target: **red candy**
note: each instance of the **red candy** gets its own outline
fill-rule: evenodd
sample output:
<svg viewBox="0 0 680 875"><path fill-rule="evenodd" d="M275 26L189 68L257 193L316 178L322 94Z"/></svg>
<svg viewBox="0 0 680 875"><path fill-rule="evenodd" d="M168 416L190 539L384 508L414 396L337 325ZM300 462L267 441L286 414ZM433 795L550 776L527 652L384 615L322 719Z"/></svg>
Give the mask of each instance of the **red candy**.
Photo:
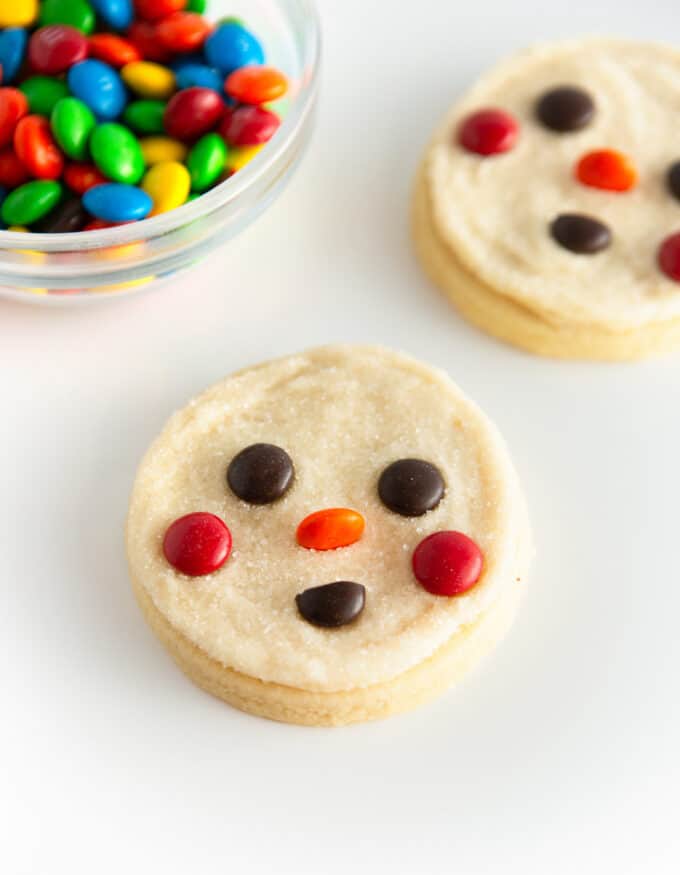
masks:
<svg viewBox="0 0 680 875"><path fill-rule="evenodd" d="M28 44L28 60L31 67L35 72L50 75L57 74L65 71L88 56L88 41L82 33L74 28L66 25L52 25L38 29L33 33Z"/></svg>
<svg viewBox="0 0 680 875"><path fill-rule="evenodd" d="M214 128L220 120L224 112L224 104L219 94L212 89L199 87L191 87L175 94L168 103L164 115L164 125L168 135L182 141L193 141Z"/></svg>
<svg viewBox="0 0 680 875"><path fill-rule="evenodd" d="M624 192L634 187L637 181L637 172L633 164L627 156L614 150L597 150L588 153L581 158L576 167L576 176L581 183L588 186L611 191Z"/></svg>
<svg viewBox="0 0 680 875"><path fill-rule="evenodd" d="M104 33L95 34L89 38L89 55L116 68L120 68L129 63L141 60L142 55L137 46L129 40L114 34Z"/></svg>
<svg viewBox="0 0 680 875"><path fill-rule="evenodd" d="M140 17L150 21L155 21L166 17L176 12L182 11L187 6L187 0L134 0L134 6L135 10Z"/></svg>
<svg viewBox="0 0 680 875"><path fill-rule="evenodd" d="M170 59L171 54L159 41L155 24L144 21L135 21L131 25L127 33L127 38L138 50L143 59L162 63Z"/></svg>
<svg viewBox="0 0 680 875"><path fill-rule="evenodd" d="M81 195L91 188L97 185L103 184L109 181L99 170L94 164L73 162L66 165L63 176L65 184L76 194Z"/></svg>
<svg viewBox="0 0 680 875"><path fill-rule="evenodd" d="M21 119L17 125L14 135L14 147L19 158L32 175L40 179L57 179L61 176L64 165L64 158L53 137L48 119L37 115L28 115Z"/></svg>
<svg viewBox="0 0 680 875"><path fill-rule="evenodd" d="M225 91L231 97L241 103L257 105L275 100L284 95L287 89L287 79L277 70L269 66L245 66L236 70L228 76L225 82Z"/></svg>
<svg viewBox="0 0 680 875"><path fill-rule="evenodd" d="M219 128L218 132L227 143L234 146L242 146L259 145L268 142L281 124L277 115L259 106L247 106L243 105L233 110L227 110Z"/></svg>
<svg viewBox="0 0 680 875"><path fill-rule="evenodd" d="M163 543L163 552L168 562L181 573L191 576L200 576L212 573L220 568L228 558L231 552L232 538L229 530L222 520L209 512L192 513L175 520L166 531Z"/></svg>
<svg viewBox="0 0 680 875"><path fill-rule="evenodd" d="M666 238L661 245L658 252L658 259L659 267L667 277L676 282L680 282L680 231Z"/></svg>
<svg viewBox="0 0 680 875"><path fill-rule="evenodd" d="M0 88L0 147L3 147L12 141L17 122L28 113L28 102L26 97L20 90L9 87Z"/></svg>
<svg viewBox="0 0 680 875"><path fill-rule="evenodd" d="M0 150L0 184L9 188L17 187L28 181L30 177L29 172L17 156L13 146L9 145Z"/></svg>
<svg viewBox="0 0 680 875"><path fill-rule="evenodd" d="M484 109L469 115L462 123L458 131L458 142L468 151L485 156L497 155L511 150L516 144L519 133L519 123L508 113L499 109Z"/></svg>
<svg viewBox="0 0 680 875"><path fill-rule="evenodd" d="M477 583L482 572L483 564L483 556L478 546L467 535L454 531L439 531L425 538L417 547L413 554L412 565L415 576L421 585L432 594L446 596L456 596L464 593Z"/></svg>
<svg viewBox="0 0 680 875"><path fill-rule="evenodd" d="M156 26L156 33L161 43L167 50L178 53L194 51L200 48L212 29L211 24L199 14L179 12L162 19Z"/></svg>

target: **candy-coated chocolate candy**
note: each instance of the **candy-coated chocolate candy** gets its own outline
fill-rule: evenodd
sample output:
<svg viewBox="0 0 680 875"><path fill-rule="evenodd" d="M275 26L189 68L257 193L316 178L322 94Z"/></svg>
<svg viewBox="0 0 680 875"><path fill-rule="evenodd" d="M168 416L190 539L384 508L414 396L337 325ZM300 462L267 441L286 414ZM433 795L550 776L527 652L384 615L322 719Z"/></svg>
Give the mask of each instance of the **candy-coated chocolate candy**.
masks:
<svg viewBox="0 0 680 875"><path fill-rule="evenodd" d="M98 169L95 165L87 163L68 163L64 170L63 179L66 185L74 192L79 195L83 194L92 187L106 183L108 180Z"/></svg>
<svg viewBox="0 0 680 875"><path fill-rule="evenodd" d="M148 194L135 186L117 183L108 183L88 189L83 196L82 200L84 208L92 215L107 222L120 223L139 220L145 218L151 211L153 203Z"/></svg>
<svg viewBox="0 0 680 875"><path fill-rule="evenodd" d="M38 180L23 184L13 190L6 198L2 205L1 213L2 219L7 225L30 225L44 216L55 207L61 197L62 187L59 182L52 180Z"/></svg>
<svg viewBox="0 0 680 875"><path fill-rule="evenodd" d="M194 13L202 14L206 11L207 5L207 0L189 0L186 7L187 11L196 12Z"/></svg>
<svg viewBox="0 0 680 875"><path fill-rule="evenodd" d="M20 90L10 87L0 87L0 147L4 147L13 140L14 132L18 122L21 118L28 114L28 101L26 97Z"/></svg>
<svg viewBox="0 0 680 875"><path fill-rule="evenodd" d="M36 20L38 13L38 0L1 0L0 5L0 28L25 27L32 25Z"/></svg>
<svg viewBox="0 0 680 875"><path fill-rule="evenodd" d="M148 99L163 99L169 97L175 90L175 76L172 70L155 62L145 61L136 61L124 66L121 71L121 76L126 85L139 96Z"/></svg>
<svg viewBox="0 0 680 875"><path fill-rule="evenodd" d="M364 585L344 580L335 582L310 588L297 595L295 599L300 615L306 620L313 625L326 628L337 628L355 621L364 609L366 593Z"/></svg>
<svg viewBox="0 0 680 875"><path fill-rule="evenodd" d="M260 65L264 63L264 53L261 45L256 37L237 22L230 21L221 24L209 35L204 44L204 53L208 64L219 69L225 76L246 65Z"/></svg>
<svg viewBox="0 0 680 875"><path fill-rule="evenodd" d="M230 531L221 519L210 513L199 512L189 514L174 521L166 531L163 542L163 552L168 563L181 573L193 577L206 575L216 571L226 562L231 552L232 540Z"/></svg>
<svg viewBox="0 0 680 875"><path fill-rule="evenodd" d="M115 68L119 68L130 63L141 60L142 56L137 46L130 41L116 34L106 33L92 34L89 40L89 52L90 56L106 63Z"/></svg>
<svg viewBox="0 0 680 875"><path fill-rule="evenodd" d="M608 149L606 150L595 150L584 155L577 164L575 174L578 180L584 185L609 191L624 192L634 187L637 182L637 172L633 163L627 156L620 152Z"/></svg>
<svg viewBox="0 0 680 875"><path fill-rule="evenodd" d="M13 81L19 71L25 55L27 42L27 32L23 28L11 27L0 32L0 67L2 71L2 84L7 85Z"/></svg>
<svg viewBox="0 0 680 875"><path fill-rule="evenodd" d="M163 118L166 106L165 102L157 100L140 100L128 104L123 114L123 121L130 127L140 133L151 134L160 134L164 132Z"/></svg>
<svg viewBox="0 0 680 875"><path fill-rule="evenodd" d="M219 133L230 145L243 146L261 145L269 141L280 125L280 119L276 114L259 106L247 106L243 105L231 110L227 110L219 128Z"/></svg>
<svg viewBox="0 0 680 875"><path fill-rule="evenodd" d="M362 515L356 511L348 508L332 508L318 511L311 514L301 521L297 529L296 538L299 545L308 549L323 551L349 546L360 539L365 527L365 521Z"/></svg>
<svg viewBox="0 0 680 875"><path fill-rule="evenodd" d="M37 75L24 80L18 87L27 97L30 113L49 116L58 101L69 94L68 87L65 82L53 77Z"/></svg>
<svg viewBox="0 0 680 875"><path fill-rule="evenodd" d="M457 140L466 150L483 156L490 156L504 153L512 149L516 144L519 133L519 124L509 113L499 109L490 108L475 112L465 118L457 131Z"/></svg>
<svg viewBox="0 0 680 875"><path fill-rule="evenodd" d="M176 12L184 10L188 0L134 0L134 6L135 10L140 17L149 21L155 21L166 17Z"/></svg>
<svg viewBox="0 0 680 875"><path fill-rule="evenodd" d="M678 200L680 200L680 161L676 161L669 167L667 174L667 184L669 192Z"/></svg>
<svg viewBox="0 0 680 875"><path fill-rule="evenodd" d="M74 97L66 97L59 101L52 112L50 121L53 134L58 144L67 156L76 160L82 160L88 155L88 140L96 124L95 116L86 104Z"/></svg>
<svg viewBox="0 0 680 875"><path fill-rule="evenodd" d="M0 184L9 188L15 188L26 182L30 177L29 172L17 156L13 145L9 145L0 150Z"/></svg>
<svg viewBox="0 0 680 875"><path fill-rule="evenodd" d="M446 492L443 478L438 468L429 462L420 459L406 458L394 462L384 469L378 481L378 494L383 504L393 512L406 517L415 517L420 516L437 507Z"/></svg>
<svg viewBox="0 0 680 875"><path fill-rule="evenodd" d="M141 55L145 60L161 62L167 61L171 58L171 54L160 42L157 37L156 28L155 24L147 21L135 20L127 31L127 37L138 49Z"/></svg>
<svg viewBox="0 0 680 875"><path fill-rule="evenodd" d="M224 111L224 104L222 98L212 89L193 87L176 93L169 101L164 114L164 123L167 133L171 136L184 141L190 142L197 139L214 128L220 120Z"/></svg>
<svg viewBox="0 0 680 875"><path fill-rule="evenodd" d="M229 149L227 161L227 165L228 169L232 174L242 169L259 154L263 146L240 146Z"/></svg>
<svg viewBox="0 0 680 875"><path fill-rule="evenodd" d="M146 166L139 142L129 129L117 123L109 122L96 127L90 139L90 150L94 163L104 175L115 182L135 185L142 177Z"/></svg>
<svg viewBox="0 0 680 875"><path fill-rule="evenodd" d="M49 122L45 117L34 115L28 115L21 119L16 127L13 140L16 153L21 161L31 174L39 179L57 180L61 175L64 165L64 158L55 141L51 131Z"/></svg>
<svg viewBox="0 0 680 875"><path fill-rule="evenodd" d="M81 231L87 223L90 217L83 207L80 198L71 195L63 200L44 217L35 224L32 230L44 233L69 233Z"/></svg>
<svg viewBox="0 0 680 875"><path fill-rule="evenodd" d="M164 161L156 164L147 171L140 187L152 198L153 206L149 216L154 216L176 208L185 203L190 191L191 182L189 172L183 164L175 161Z"/></svg>
<svg viewBox="0 0 680 875"><path fill-rule="evenodd" d="M483 556L478 546L468 537L462 533L454 531L438 531L422 540L416 548L412 558L412 566L416 579L431 594L443 596L457 596L463 594L476 584L481 575L483 567Z"/></svg>
<svg viewBox="0 0 680 875"><path fill-rule="evenodd" d="M236 70L228 76L225 82L225 91L233 99L241 103L257 105L273 101L283 96L287 89L287 81L284 75L274 68L262 66L249 66Z"/></svg>
<svg viewBox="0 0 680 875"><path fill-rule="evenodd" d="M582 89L574 86L561 86L552 89L542 95L536 106L536 115L543 125L556 132L563 133L578 131L587 126L593 119L595 112L595 105L590 95Z"/></svg>
<svg viewBox="0 0 680 875"><path fill-rule="evenodd" d="M188 12L177 12L159 21L157 25L157 34L160 41L167 50L178 53L190 52L200 48L211 31L211 24L199 14Z"/></svg>
<svg viewBox="0 0 680 875"><path fill-rule="evenodd" d="M89 0L96 13L103 22L108 26L116 30L124 30L131 25L133 14L133 9L132 0Z"/></svg>
<svg viewBox="0 0 680 875"><path fill-rule="evenodd" d="M256 443L241 450L230 462L227 472L227 482L233 493L241 500L254 505L264 505L272 503L283 497L292 485L295 474L293 463L287 452L276 445L265 443Z"/></svg>
<svg viewBox="0 0 680 875"><path fill-rule="evenodd" d="M28 44L28 60L33 70L39 73L48 74L56 74L64 72L78 62L85 60L88 54L88 42L85 36L75 28L65 25L52 25L38 29L32 35Z"/></svg>
<svg viewBox="0 0 680 875"><path fill-rule="evenodd" d="M109 65L95 59L88 59L71 67L67 75L68 84L72 94L87 104L99 119L110 120L117 118L122 112L127 101L127 97L124 85L117 71Z"/></svg>
<svg viewBox="0 0 680 875"><path fill-rule="evenodd" d="M191 177L191 187L193 192L201 192L207 190L219 179L225 168L227 159L227 148L224 141L220 135L215 133L209 133L197 141L190 151L186 161L187 168Z"/></svg>
<svg viewBox="0 0 680 875"><path fill-rule="evenodd" d="M92 33L95 25L95 14L93 8L87 0L43 0L40 9L40 15L39 20L41 25L65 24L75 28L86 34Z"/></svg>
<svg viewBox="0 0 680 875"><path fill-rule="evenodd" d="M668 278L676 282L680 282L680 232L671 235L664 240L659 249L658 256L659 267Z"/></svg>
<svg viewBox="0 0 680 875"><path fill-rule="evenodd" d="M160 136L151 136L140 139L140 145L146 166L150 166L165 161L175 161L182 162L187 158L188 148L184 143L168 137Z"/></svg>
<svg viewBox="0 0 680 875"><path fill-rule="evenodd" d="M553 239L564 248L574 253L581 254L594 254L607 248L611 242L611 231L607 225L592 217L586 215L569 213L559 215L551 224L550 229Z"/></svg>
<svg viewBox="0 0 680 875"><path fill-rule="evenodd" d="M89 222L83 227L82 231L89 231L100 230L113 227L116 227L117 223L108 222L101 219L94 219Z"/></svg>
<svg viewBox="0 0 680 875"><path fill-rule="evenodd" d="M199 87L210 88L221 94L223 83L222 77L216 69L200 63L188 63L179 65L176 69L176 80L178 89L183 89L196 86Z"/></svg>

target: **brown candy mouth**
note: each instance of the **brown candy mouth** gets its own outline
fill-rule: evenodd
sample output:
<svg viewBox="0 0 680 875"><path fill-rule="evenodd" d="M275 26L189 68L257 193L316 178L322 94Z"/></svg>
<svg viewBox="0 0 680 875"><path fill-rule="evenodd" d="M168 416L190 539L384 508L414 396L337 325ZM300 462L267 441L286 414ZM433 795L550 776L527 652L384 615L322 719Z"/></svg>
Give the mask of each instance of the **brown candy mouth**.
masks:
<svg viewBox="0 0 680 875"><path fill-rule="evenodd" d="M348 624L356 620L363 611L365 604L366 591L363 585L350 581L337 581L306 589L295 597L296 604L300 615L312 625L327 628L337 628Z"/></svg>

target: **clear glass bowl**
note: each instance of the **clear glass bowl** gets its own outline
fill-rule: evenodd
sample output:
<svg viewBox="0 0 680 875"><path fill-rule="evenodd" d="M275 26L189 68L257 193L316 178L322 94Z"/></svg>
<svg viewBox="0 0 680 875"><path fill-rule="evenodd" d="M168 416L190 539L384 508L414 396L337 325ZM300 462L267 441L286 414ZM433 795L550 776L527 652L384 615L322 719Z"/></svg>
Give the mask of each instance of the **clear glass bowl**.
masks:
<svg viewBox="0 0 680 875"><path fill-rule="evenodd" d="M196 200L170 212L143 221L104 230L66 234L40 234L0 231L0 296L49 305L57 305L75 301L91 301L150 288L194 264L214 248L236 235L268 207L290 178L304 152L312 128L318 80L320 45L320 28L313 0L209 0L207 16L215 21L230 14L242 18L263 43L268 63L282 70L289 78L290 90L281 109L283 123L273 138L246 166L224 182Z"/></svg>

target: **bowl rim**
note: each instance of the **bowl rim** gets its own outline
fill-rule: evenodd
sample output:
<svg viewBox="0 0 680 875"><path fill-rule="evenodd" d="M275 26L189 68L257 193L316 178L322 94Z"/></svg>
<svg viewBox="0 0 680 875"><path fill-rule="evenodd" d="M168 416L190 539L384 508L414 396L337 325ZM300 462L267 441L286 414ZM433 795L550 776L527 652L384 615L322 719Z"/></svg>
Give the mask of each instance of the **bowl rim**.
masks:
<svg viewBox="0 0 680 875"><path fill-rule="evenodd" d="M0 231L0 254L5 250L29 250L54 253L84 251L135 242L144 242L164 235L224 208L238 199L244 192L261 179L288 149L312 109L319 82L321 43L321 29L316 0L295 0L301 8L303 23L301 46L302 69L300 90L274 137L245 167L217 186L194 200L163 214L140 221L114 227L74 233L48 233Z"/></svg>

